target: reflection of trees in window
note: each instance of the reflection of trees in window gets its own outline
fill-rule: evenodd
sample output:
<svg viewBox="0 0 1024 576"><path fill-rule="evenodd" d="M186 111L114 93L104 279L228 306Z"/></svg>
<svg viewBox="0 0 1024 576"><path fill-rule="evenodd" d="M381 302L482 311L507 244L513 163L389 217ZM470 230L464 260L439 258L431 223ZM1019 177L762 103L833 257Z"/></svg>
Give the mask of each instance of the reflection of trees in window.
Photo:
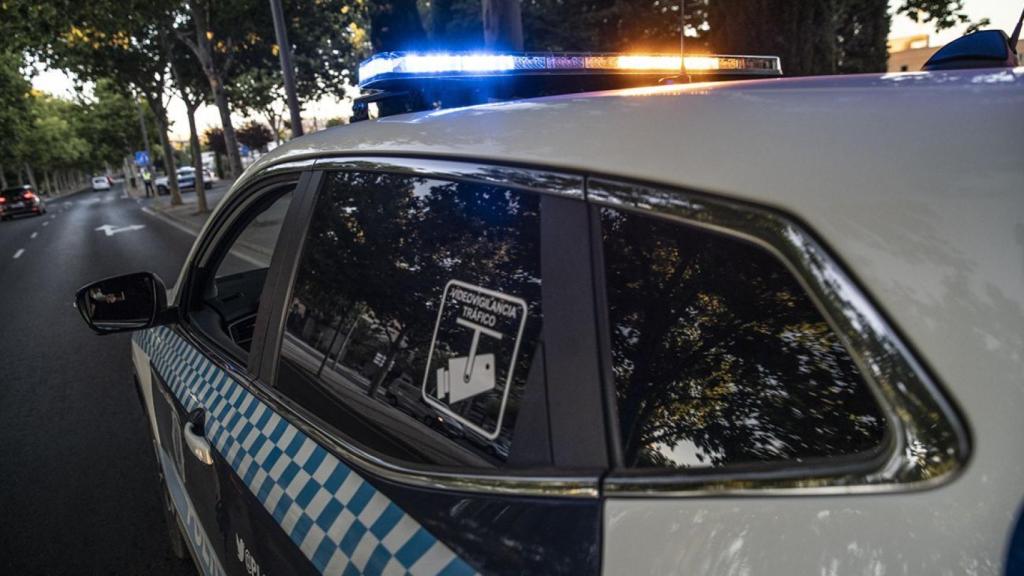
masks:
<svg viewBox="0 0 1024 576"><path fill-rule="evenodd" d="M366 172L333 174L320 196L307 238L293 294L317 328L299 334L288 321L289 330L325 355L324 364L340 363L365 378L365 392L372 397L401 375L407 374L417 387L421 384L444 287L449 280L457 279L521 297L531 304L532 323L528 323L517 380L525 381L532 349L540 325L539 232L539 199L495 187ZM484 395L463 407L483 420L496 419L496 403ZM515 404L521 392L514 386L508 403ZM448 345L439 334L438 348L446 350Z"/></svg>
<svg viewBox="0 0 1024 576"><path fill-rule="evenodd" d="M846 350L786 268L762 249L744 242L660 220L604 209L602 215L615 381L626 465L644 467L720 466L727 464L788 460L856 454L877 447L884 433L885 423Z"/></svg>

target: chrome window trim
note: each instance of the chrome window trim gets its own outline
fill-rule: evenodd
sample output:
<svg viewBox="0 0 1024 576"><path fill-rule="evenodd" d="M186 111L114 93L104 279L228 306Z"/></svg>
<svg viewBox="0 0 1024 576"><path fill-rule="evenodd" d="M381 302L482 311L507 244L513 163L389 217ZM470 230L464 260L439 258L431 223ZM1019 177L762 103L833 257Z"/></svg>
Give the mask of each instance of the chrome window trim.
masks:
<svg viewBox="0 0 1024 576"><path fill-rule="evenodd" d="M262 384L254 385L247 382L252 393L284 416L292 424L357 470L395 483L433 489L497 495L539 496L569 498L597 498L599 494L597 476L560 476L483 474L475 471L459 472L446 472L402 466L360 448L354 444L341 438L326 425L309 416L308 410L275 389Z"/></svg>
<svg viewBox="0 0 1024 576"><path fill-rule="evenodd" d="M584 200L584 176L561 172L475 161L412 157L334 156L318 160L315 165L318 170L340 171L387 172L391 173L494 185L512 189Z"/></svg>
<svg viewBox="0 0 1024 576"><path fill-rule="evenodd" d="M604 493L613 497L698 497L731 495L782 496L891 492L932 488L952 480L967 462L970 454L970 440L966 426L955 408L874 303L821 244L795 220L776 211L673 188L630 183L602 178L588 178L586 192L591 204L655 216L749 241L769 251L792 272L849 352L886 415L890 427L888 451L870 471L837 470L827 473L807 464L795 463L786 474L730 474L730 468L710 469L710 473L675 472L632 474L613 471L603 482ZM793 468L805 469L806 474L793 475Z"/></svg>
<svg viewBox="0 0 1024 576"><path fill-rule="evenodd" d="M541 496L571 498L597 498L599 491L596 477L576 476L513 476L493 474L465 474L408 468L385 460L339 438L322 424L315 421L306 414L307 410L273 388L257 381L232 359L221 352L218 347L193 328L179 324L171 328L238 383L294 426L333 453L342 457L347 464L361 473L367 473L396 483L434 489L501 495Z"/></svg>

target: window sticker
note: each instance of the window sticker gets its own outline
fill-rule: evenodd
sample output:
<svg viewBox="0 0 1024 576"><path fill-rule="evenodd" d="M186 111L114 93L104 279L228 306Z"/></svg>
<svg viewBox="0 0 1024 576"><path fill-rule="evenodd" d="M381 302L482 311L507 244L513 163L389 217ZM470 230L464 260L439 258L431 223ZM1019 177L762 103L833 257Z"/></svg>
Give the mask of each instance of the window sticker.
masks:
<svg viewBox="0 0 1024 576"><path fill-rule="evenodd" d="M527 314L527 303L521 298L452 279L445 286L426 366L422 389L424 401L445 415L490 440L496 439L500 432Z"/></svg>

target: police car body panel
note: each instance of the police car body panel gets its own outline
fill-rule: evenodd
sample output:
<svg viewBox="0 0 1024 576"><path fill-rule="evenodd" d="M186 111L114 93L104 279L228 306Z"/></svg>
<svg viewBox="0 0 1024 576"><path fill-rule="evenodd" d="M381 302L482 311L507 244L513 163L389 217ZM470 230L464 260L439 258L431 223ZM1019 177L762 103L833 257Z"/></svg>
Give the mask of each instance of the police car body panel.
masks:
<svg viewBox="0 0 1024 576"><path fill-rule="evenodd" d="M911 360L932 376L956 415L934 413L935 418L961 420L965 457L933 482L869 484L825 491L813 486L789 489L635 494L603 498L601 534L575 533L575 539L590 539L603 573L877 573L881 572L1001 574L1024 497L1024 462L1015 457L1017 440L1023 436L1024 375L1024 262L1020 257L1024 224L1019 112L1024 108L1024 68L680 85L553 97L398 116L322 131L276 149L249 168L210 219L188 259L192 263L233 205L229 199L250 190L273 173L328 171L339 162L354 165L396 159L467 163L621 180L659 189L679 190L779 212L823 244L867 296L860 304L888 319ZM390 474L336 457L335 446L287 417L270 414L325 458L352 469L371 490L403 506L411 522L431 526L427 533L470 570L508 571L485 561L486 548L463 541L479 520L452 513L467 506L488 510L501 503L522 514L515 531L552 522L552 509L584 526L596 508L532 496L475 495L446 488L424 490L423 479ZM222 400L237 409L270 411L266 394L203 356L207 351L187 337L188 328L151 328L136 338L134 360L154 430L159 393L148 373L151 365L172 375L194 359L192 382L167 383L171 389L202 381L210 397L197 396L215 423L207 426L220 483L251 487L239 498L261 498L239 456L248 440L214 429L241 424L216 421L212 401L221 385L232 388ZM277 540L291 529L267 535L286 520L264 501L241 539L258 551L250 563L220 558L229 574L279 563L274 547L259 549L259 542ZM220 522L206 520L208 536L235 544ZM550 536L550 549L531 549L537 554L565 552L560 537ZM180 305L188 269L184 270L173 302ZM176 342L168 352L152 345L157 337ZM175 392L185 418L188 397ZM431 177L429 161L418 175ZM299 188L297 197L317 192Z"/></svg>

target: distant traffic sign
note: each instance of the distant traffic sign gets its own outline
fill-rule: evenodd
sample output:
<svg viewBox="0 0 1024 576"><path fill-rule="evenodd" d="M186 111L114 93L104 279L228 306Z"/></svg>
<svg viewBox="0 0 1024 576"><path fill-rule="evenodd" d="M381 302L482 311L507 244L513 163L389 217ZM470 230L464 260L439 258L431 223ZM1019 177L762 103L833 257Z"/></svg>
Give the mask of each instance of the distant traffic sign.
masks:
<svg viewBox="0 0 1024 576"><path fill-rule="evenodd" d="M150 163L149 154L145 151L135 151L134 156L134 161L137 166L148 166Z"/></svg>

